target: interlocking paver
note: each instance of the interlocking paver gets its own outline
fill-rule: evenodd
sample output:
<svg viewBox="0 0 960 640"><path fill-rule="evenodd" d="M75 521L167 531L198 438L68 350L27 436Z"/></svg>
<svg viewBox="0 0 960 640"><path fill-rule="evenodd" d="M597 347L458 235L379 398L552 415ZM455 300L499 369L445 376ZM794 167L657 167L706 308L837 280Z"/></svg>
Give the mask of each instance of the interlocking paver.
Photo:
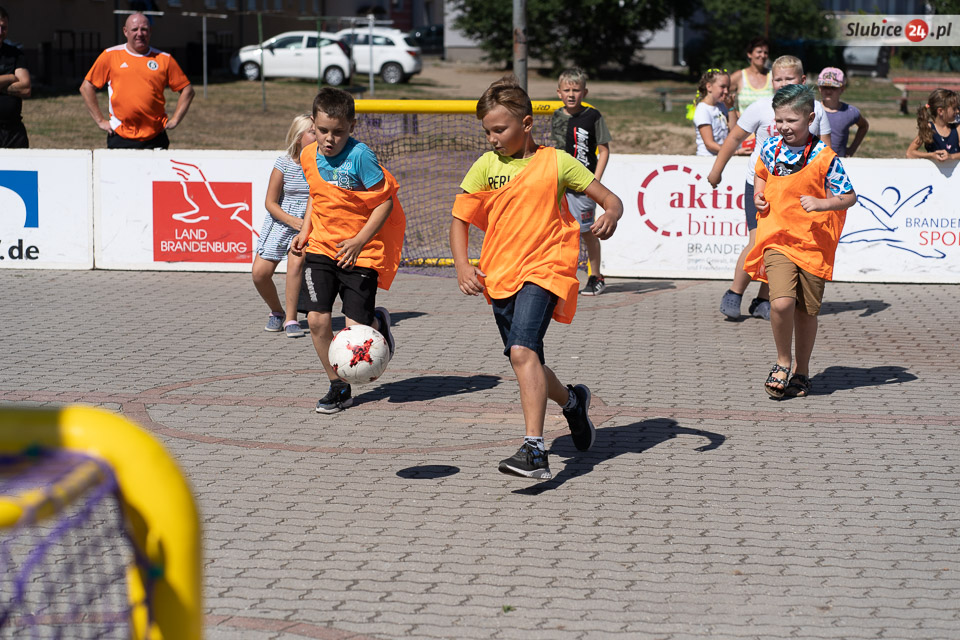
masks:
<svg viewBox="0 0 960 640"><path fill-rule="evenodd" d="M309 340L281 340L262 331L263 308L246 274L0 271L0 297L6 309L24 309L50 328L25 337L23 321L0 325L0 402L46 406L79 401L119 411L154 433L176 457L195 489L204 523L207 638L239 640L450 638L585 640L615 637L674 640L690 638L960 638L960 526L959 399L946 384L955 374L957 287L833 283L827 289L813 365L814 395L806 400L770 401L760 387L775 353L768 322L725 322L716 310L725 282L608 279L608 293L582 301L573 325L552 324L546 338L546 359L563 381L588 383L594 394L595 448L587 453L574 450L559 410L549 407L546 426L555 479L539 484L498 474L495 463L515 450L522 430L515 376L501 352L492 315L482 300L463 297L451 278L402 272L380 299L396 321L397 355L378 384L356 389L357 405L335 416L316 415L312 407L327 385Z"/></svg>

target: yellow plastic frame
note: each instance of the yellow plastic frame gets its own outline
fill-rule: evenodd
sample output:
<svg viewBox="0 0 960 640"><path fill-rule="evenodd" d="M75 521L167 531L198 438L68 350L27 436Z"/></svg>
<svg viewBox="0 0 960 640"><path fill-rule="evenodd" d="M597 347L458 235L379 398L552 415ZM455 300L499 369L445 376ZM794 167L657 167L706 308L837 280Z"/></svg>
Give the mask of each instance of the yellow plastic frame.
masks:
<svg viewBox="0 0 960 640"><path fill-rule="evenodd" d="M389 100L367 99L355 101L355 112L360 113L395 113L399 114L434 113L467 114L476 114L477 100ZM551 115L557 110L564 106L562 102L558 101L532 101L533 113L539 116ZM582 103L586 106L592 106L587 103Z"/></svg>
<svg viewBox="0 0 960 640"><path fill-rule="evenodd" d="M145 569L136 565L129 567L127 573L129 598L132 605L131 622L135 640L201 640L203 631L202 588L202 549L200 519L190 488L176 464L160 443L144 430L122 417L93 407L68 406L58 409L0 408L0 453L20 453L32 447L65 448L102 459L112 467L120 488L123 512L134 543L148 561L150 576L144 575ZM21 501L0 498L0 514L7 523L26 505ZM149 627L145 587L152 583L153 620ZM84 481L79 477L74 486Z"/></svg>

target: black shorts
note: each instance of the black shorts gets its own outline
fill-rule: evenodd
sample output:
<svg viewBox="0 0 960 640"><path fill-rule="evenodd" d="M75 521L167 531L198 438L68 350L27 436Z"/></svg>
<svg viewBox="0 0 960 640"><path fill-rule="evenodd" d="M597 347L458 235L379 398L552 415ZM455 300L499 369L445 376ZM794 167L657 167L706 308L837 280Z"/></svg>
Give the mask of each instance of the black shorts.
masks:
<svg viewBox="0 0 960 640"><path fill-rule="evenodd" d="M371 268L357 267L346 269L337 265L336 261L325 255L307 252L305 260L304 269L304 284L307 294L304 306L305 312L331 313L335 299L339 295L342 303L341 310L345 316L356 322L367 325L373 325L378 277L377 271Z"/></svg>
<svg viewBox="0 0 960 640"><path fill-rule="evenodd" d="M135 140L127 139L113 132L107 133L107 149L169 149L169 139L166 131L162 131L160 134L148 140Z"/></svg>
<svg viewBox="0 0 960 640"><path fill-rule="evenodd" d="M24 124L21 122L0 123L0 148L28 148L29 145L27 133Z"/></svg>

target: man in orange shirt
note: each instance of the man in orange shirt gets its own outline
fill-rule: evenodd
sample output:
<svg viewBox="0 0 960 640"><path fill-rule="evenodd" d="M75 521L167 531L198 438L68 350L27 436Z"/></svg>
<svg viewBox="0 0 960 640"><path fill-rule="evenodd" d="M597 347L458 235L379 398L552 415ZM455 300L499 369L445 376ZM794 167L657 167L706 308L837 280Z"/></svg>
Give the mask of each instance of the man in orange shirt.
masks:
<svg viewBox="0 0 960 640"><path fill-rule="evenodd" d="M123 30L127 43L109 48L98 57L83 81L80 92L91 116L98 127L107 133L107 147L117 149L165 149L170 146L166 130L175 128L187 113L195 93L188 79L171 55L150 47L151 28L147 18L142 12L129 15ZM165 111L164 88L169 87L180 94L174 114L168 118ZM96 98L96 90L106 85L109 93L109 120L103 116Z"/></svg>

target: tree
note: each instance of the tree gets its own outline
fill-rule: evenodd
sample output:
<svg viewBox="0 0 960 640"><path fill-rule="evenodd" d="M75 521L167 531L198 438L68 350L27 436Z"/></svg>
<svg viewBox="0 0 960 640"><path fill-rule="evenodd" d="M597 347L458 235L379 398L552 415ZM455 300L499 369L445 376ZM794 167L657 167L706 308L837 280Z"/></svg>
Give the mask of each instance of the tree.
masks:
<svg viewBox="0 0 960 640"><path fill-rule="evenodd" d="M702 30L705 36L687 56L691 68L697 72L712 67L725 68L732 71L747 66L745 47L752 38L764 35L767 10L767 3L763 0L744 2L740 0L702 0L702 17L693 25ZM798 55L809 69L818 69L822 58L834 55L826 43L830 36L830 26L818 0L767 0L769 4L769 35L772 57L787 54Z"/></svg>
<svg viewBox="0 0 960 640"><path fill-rule="evenodd" d="M692 10L694 0L527 0L527 21L528 57L548 62L556 69L571 63L593 72L608 63L627 67L636 52L644 47L644 33L661 29L670 17L686 17ZM454 25L467 36L478 42L488 61L506 65L512 58L512 0L453 0L452 4L460 13Z"/></svg>

